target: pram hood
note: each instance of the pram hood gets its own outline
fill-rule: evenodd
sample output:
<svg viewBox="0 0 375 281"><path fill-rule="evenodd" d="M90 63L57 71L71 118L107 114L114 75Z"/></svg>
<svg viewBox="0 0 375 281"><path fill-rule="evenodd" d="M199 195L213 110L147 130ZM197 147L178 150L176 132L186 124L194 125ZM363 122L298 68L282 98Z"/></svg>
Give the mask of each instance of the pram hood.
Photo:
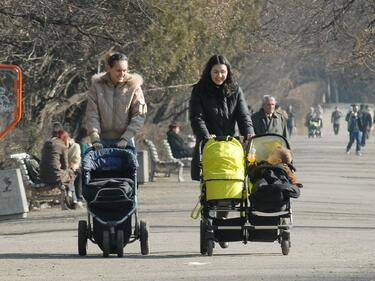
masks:
<svg viewBox="0 0 375 281"><path fill-rule="evenodd" d="M84 181L87 185L91 180L91 173L97 171L115 171L124 172L117 177L123 176L124 177L132 178L138 166L138 164L135 149L129 148L124 149L114 148L106 148L99 150L92 150L87 153L84 158L82 162L82 167L84 175Z"/></svg>
<svg viewBox="0 0 375 281"><path fill-rule="evenodd" d="M229 137L228 139L222 140L209 139L205 144L203 150L202 159L203 177L204 181L211 180L238 180L243 181L245 177L245 161L244 152L243 148L241 144L237 139Z"/></svg>
<svg viewBox="0 0 375 281"><path fill-rule="evenodd" d="M274 150L279 149L277 148L284 147L290 149L290 146L287 140L287 139L280 135L276 134L265 134L263 135L258 135L254 137L251 139L250 148L255 148L256 152L255 154L256 162L258 163L267 160L268 156L274 152Z"/></svg>

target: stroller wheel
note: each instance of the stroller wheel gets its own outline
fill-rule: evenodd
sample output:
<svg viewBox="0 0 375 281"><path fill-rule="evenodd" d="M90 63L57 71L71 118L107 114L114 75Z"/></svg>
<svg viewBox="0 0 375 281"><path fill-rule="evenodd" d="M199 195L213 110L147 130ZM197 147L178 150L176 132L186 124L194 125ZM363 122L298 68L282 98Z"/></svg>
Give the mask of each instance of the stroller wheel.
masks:
<svg viewBox="0 0 375 281"><path fill-rule="evenodd" d="M148 243L149 230L148 226L146 222L141 220L140 223L140 238L141 254L144 255L148 255L149 253L149 241Z"/></svg>
<svg viewBox="0 0 375 281"><path fill-rule="evenodd" d="M87 233L87 222L83 220L80 220L78 224L78 252L80 256L86 256L87 252L87 238L88 240Z"/></svg>
<svg viewBox="0 0 375 281"><path fill-rule="evenodd" d="M289 253L290 245L290 241L288 240L282 240L281 243L282 254L284 255L288 255Z"/></svg>
<svg viewBox="0 0 375 281"><path fill-rule="evenodd" d="M213 239L208 239L206 240L207 244L206 246L207 248L207 254L208 256L212 256L213 254L214 243Z"/></svg>
<svg viewBox="0 0 375 281"><path fill-rule="evenodd" d="M201 221L200 224L200 252L202 255L206 255L207 254L206 237L205 233L206 231L205 226L203 221Z"/></svg>
<svg viewBox="0 0 375 281"><path fill-rule="evenodd" d="M123 230L118 230L117 233L116 242L117 252L117 256L119 257L123 257L124 251L124 235Z"/></svg>
<svg viewBox="0 0 375 281"><path fill-rule="evenodd" d="M110 235L108 230L104 230L106 231L103 231L103 241L102 243L103 257L108 257L110 252Z"/></svg>

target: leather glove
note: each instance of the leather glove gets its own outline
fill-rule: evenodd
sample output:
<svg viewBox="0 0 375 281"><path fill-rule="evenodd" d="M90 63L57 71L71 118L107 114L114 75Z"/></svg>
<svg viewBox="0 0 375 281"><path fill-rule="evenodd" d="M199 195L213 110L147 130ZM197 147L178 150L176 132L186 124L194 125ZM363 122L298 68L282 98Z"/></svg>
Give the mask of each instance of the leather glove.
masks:
<svg viewBox="0 0 375 281"><path fill-rule="evenodd" d="M116 144L118 148L127 148L125 147L129 144L128 143L125 139L121 139L121 140L116 143L118 144Z"/></svg>
<svg viewBox="0 0 375 281"><path fill-rule="evenodd" d="M94 150L98 150L103 149L103 144L99 141L95 141L92 145L94 149Z"/></svg>

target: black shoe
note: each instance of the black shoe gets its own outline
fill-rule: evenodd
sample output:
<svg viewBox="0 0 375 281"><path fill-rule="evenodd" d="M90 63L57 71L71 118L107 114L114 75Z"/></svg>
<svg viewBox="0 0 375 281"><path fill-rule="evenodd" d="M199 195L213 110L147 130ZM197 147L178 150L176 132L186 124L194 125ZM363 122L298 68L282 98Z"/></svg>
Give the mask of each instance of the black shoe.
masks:
<svg viewBox="0 0 375 281"><path fill-rule="evenodd" d="M229 247L229 242L219 242L220 247L224 249Z"/></svg>

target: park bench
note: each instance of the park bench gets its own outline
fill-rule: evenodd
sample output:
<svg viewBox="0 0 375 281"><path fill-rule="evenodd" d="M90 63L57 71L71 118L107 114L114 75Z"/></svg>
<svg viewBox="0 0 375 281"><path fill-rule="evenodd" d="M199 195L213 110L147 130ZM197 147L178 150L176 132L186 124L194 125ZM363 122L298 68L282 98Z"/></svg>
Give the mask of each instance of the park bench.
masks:
<svg viewBox="0 0 375 281"><path fill-rule="evenodd" d="M179 160L179 161L183 162L185 167L190 167L192 159L192 157L176 158L174 157L169 143L167 139L165 139L164 138L163 143L167 156L168 160L173 161Z"/></svg>
<svg viewBox="0 0 375 281"><path fill-rule="evenodd" d="M40 204L45 202L49 203L60 202L62 209L66 209L65 187L61 184L62 185L47 185L43 183L39 182L35 182L30 176L30 172L28 169L27 161L33 160L32 156L26 153L11 154L9 158L16 160L20 169L25 187L26 195L29 202L29 208L31 209L40 205Z"/></svg>
<svg viewBox="0 0 375 281"><path fill-rule="evenodd" d="M169 177L174 172L178 174L178 182L184 181L183 176L183 169L184 163L176 159L163 161L159 159L159 155L155 145L151 140L145 139L144 142L146 145L148 149L150 157L151 162L150 181L154 181L154 176L155 178L156 173L163 173L167 176Z"/></svg>

